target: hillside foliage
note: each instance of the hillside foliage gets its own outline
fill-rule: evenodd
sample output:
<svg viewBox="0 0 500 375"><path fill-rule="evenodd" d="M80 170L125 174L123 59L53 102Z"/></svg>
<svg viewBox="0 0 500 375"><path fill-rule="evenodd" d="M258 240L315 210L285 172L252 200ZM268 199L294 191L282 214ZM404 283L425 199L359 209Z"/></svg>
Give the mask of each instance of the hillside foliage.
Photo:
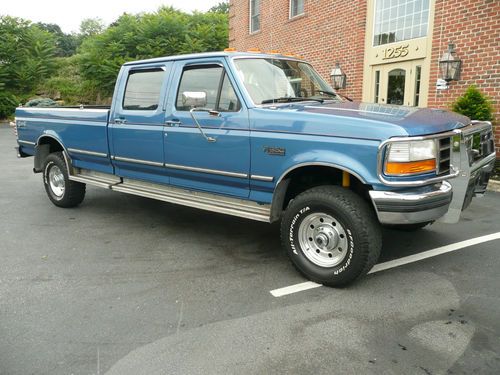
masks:
<svg viewBox="0 0 500 375"><path fill-rule="evenodd" d="M7 16L0 16L0 119L11 116L16 106L33 98L42 97L50 98L65 104L106 104L110 102L117 75L122 64L128 61L190 53L222 50L228 46L228 2L224 1L207 12L186 13L170 7L162 7L154 13L124 14L106 28L99 18L82 20L79 33L69 34L63 33L58 25L53 24L35 23L18 18Z"/></svg>

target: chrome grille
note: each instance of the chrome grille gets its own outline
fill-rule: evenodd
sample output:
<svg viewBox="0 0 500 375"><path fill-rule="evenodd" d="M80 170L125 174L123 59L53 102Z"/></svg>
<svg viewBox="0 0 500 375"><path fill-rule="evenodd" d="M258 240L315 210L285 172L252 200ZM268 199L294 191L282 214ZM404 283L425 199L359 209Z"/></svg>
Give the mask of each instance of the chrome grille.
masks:
<svg viewBox="0 0 500 375"><path fill-rule="evenodd" d="M488 129L469 134L465 138L465 144L467 148L467 152L469 157L469 164L471 165L475 162L482 159L490 154L494 152L494 139L492 129Z"/></svg>
<svg viewBox="0 0 500 375"><path fill-rule="evenodd" d="M450 136L445 138L438 139L438 147L439 153L438 151L437 170L437 175L439 176L444 175L449 173L450 169L451 147L451 140Z"/></svg>

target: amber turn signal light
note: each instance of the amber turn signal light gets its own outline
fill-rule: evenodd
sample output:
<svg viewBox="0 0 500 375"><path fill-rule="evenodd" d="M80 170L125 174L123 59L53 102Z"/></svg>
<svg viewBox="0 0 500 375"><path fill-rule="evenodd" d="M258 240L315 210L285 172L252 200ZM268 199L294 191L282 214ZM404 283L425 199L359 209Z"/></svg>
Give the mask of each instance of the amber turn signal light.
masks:
<svg viewBox="0 0 500 375"><path fill-rule="evenodd" d="M427 160L408 162L387 162L385 172L388 175L394 175L415 174L436 171L436 159L429 159Z"/></svg>

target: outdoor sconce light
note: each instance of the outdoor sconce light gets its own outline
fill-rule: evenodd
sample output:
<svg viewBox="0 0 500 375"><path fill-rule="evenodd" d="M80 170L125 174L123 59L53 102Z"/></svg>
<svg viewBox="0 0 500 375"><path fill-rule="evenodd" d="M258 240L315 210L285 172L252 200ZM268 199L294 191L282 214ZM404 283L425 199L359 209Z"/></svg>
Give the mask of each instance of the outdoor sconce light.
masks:
<svg viewBox="0 0 500 375"><path fill-rule="evenodd" d="M461 60L454 56L455 52L455 45L449 42L448 50L444 52L439 62L439 67L441 75L441 79L445 80L447 82L454 80L459 80L461 71Z"/></svg>
<svg viewBox="0 0 500 375"><path fill-rule="evenodd" d="M346 87L346 75L342 70L338 62L336 62L336 67L332 70L330 75L334 90L335 89L345 89Z"/></svg>

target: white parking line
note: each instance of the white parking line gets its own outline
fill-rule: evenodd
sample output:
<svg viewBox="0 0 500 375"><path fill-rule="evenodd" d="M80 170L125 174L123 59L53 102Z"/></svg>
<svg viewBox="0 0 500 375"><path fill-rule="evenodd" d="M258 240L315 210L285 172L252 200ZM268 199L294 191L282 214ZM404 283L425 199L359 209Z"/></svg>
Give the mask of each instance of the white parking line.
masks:
<svg viewBox="0 0 500 375"><path fill-rule="evenodd" d="M486 242L500 239L500 232L495 233L451 244L412 255L390 261L377 264L373 267L369 274L400 266L425 259L471 246ZM302 291L322 286L323 285L309 281L307 282L301 283L269 291L275 297L280 297Z"/></svg>
<svg viewBox="0 0 500 375"><path fill-rule="evenodd" d="M311 281L305 282L273 290L269 292L275 297L279 297L290 294L314 288L320 287L323 285Z"/></svg>

